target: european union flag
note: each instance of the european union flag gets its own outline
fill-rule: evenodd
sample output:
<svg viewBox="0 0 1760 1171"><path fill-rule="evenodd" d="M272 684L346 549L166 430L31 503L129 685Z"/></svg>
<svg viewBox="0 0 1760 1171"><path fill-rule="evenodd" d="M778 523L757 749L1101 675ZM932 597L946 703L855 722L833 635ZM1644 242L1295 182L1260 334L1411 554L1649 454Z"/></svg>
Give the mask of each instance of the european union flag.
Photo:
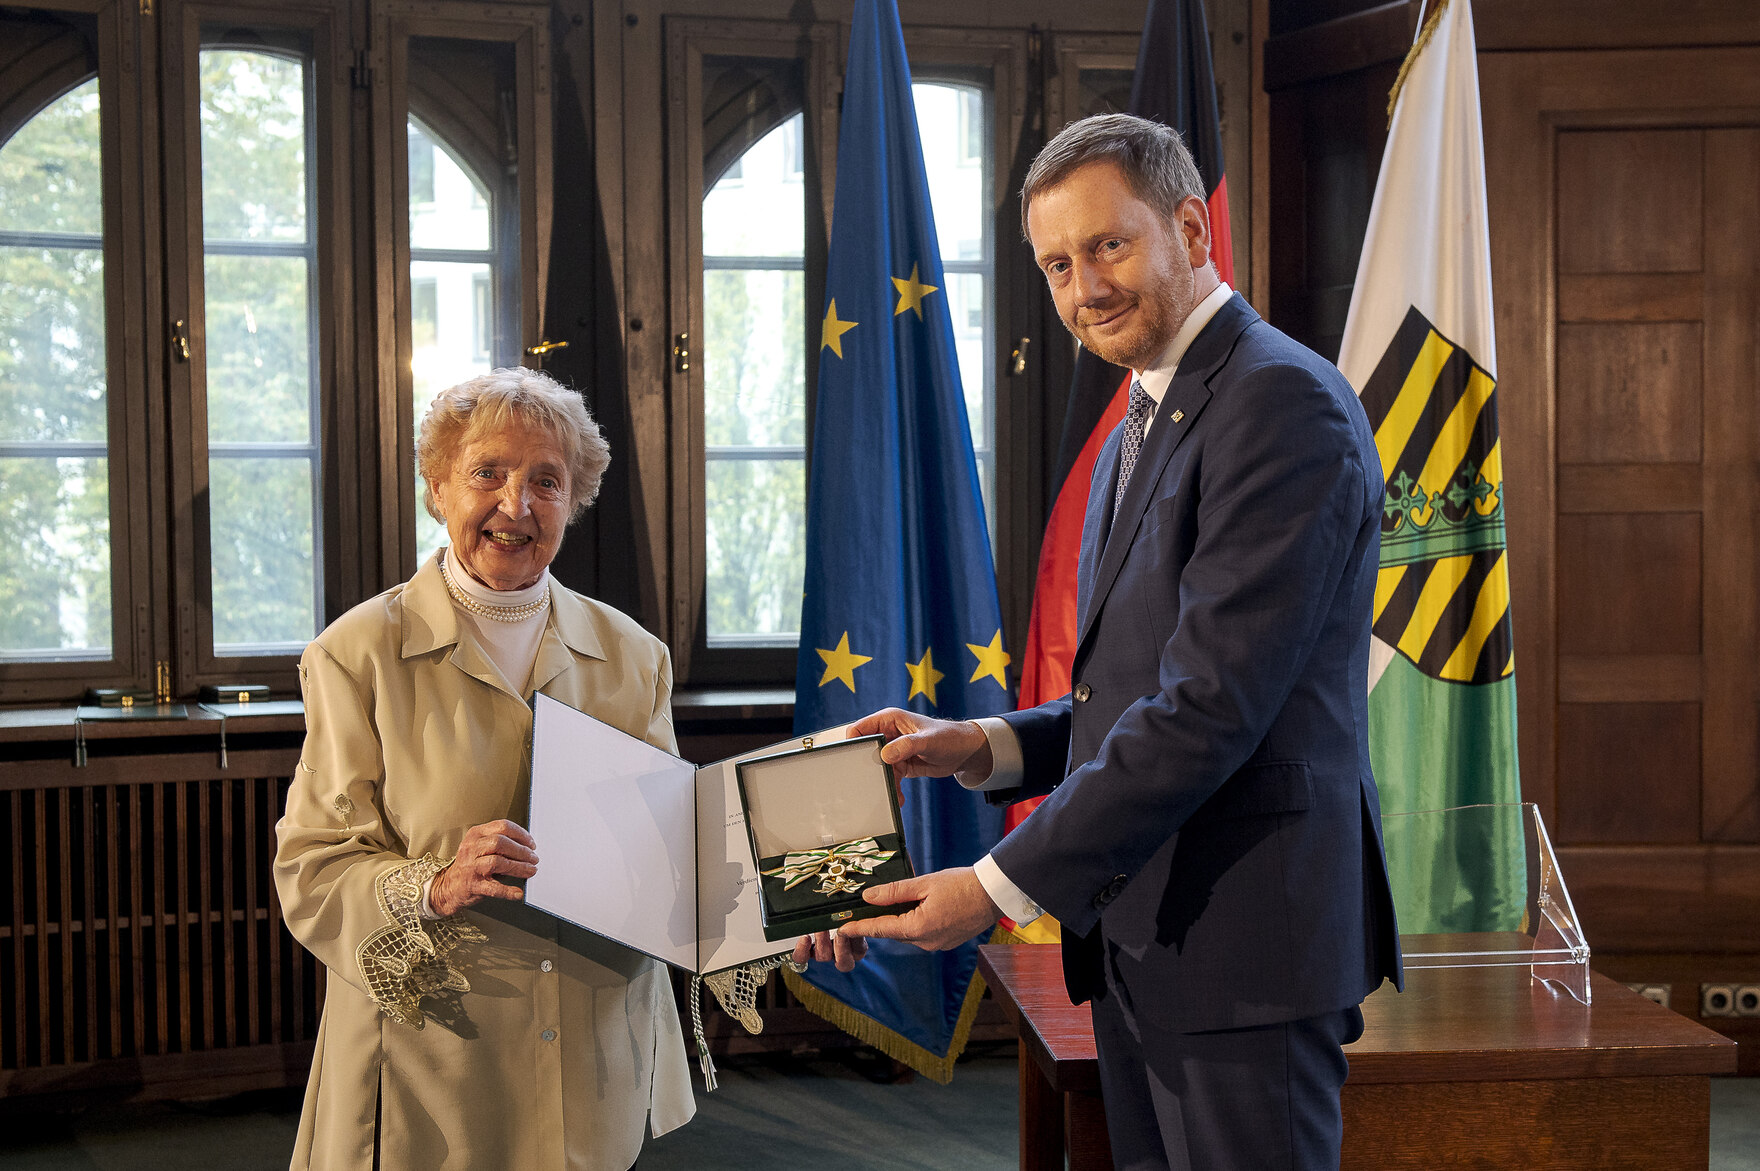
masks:
<svg viewBox="0 0 1760 1171"><path fill-rule="evenodd" d="M847 722L891 704L948 718L971 718L1009 709L1008 656L1003 649L999 603L901 30L894 0L857 0L846 72L808 500L808 531L795 722L801 732ZM848 975L819 964L789 984L812 1010L923 1073L945 1083L967 1036L981 991L975 976L977 940L950 952L928 953L896 941L872 940L869 958ZM906 845L919 873L974 863L997 841L1000 813L948 779L904 780Z"/></svg>

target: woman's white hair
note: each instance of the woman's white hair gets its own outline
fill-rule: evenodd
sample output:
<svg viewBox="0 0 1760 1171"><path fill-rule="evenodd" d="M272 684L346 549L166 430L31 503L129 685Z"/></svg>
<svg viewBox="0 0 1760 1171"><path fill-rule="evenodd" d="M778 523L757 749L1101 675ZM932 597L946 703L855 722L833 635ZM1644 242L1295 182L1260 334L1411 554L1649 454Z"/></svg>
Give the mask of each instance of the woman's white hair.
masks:
<svg viewBox="0 0 1760 1171"><path fill-rule="evenodd" d="M500 368L448 388L437 395L420 423L416 441L417 466L424 482L423 504L432 517L445 522L431 485L449 474L456 456L467 442L516 422L549 433L561 447L570 473L570 521L574 520L595 500L611 456L609 447L580 396L542 372L522 367Z"/></svg>

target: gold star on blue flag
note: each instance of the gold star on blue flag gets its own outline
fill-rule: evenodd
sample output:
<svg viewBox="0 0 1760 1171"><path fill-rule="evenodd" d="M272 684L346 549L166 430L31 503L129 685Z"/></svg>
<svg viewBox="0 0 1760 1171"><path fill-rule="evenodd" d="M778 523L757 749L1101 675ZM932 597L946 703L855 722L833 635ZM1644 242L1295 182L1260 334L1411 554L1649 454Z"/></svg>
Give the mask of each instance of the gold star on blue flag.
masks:
<svg viewBox="0 0 1760 1171"><path fill-rule="evenodd" d="M795 722L802 734L845 723L890 705L958 719L1010 710L999 602L948 305L910 83L894 0L856 0L843 99L813 434ZM850 974L816 963L802 976L784 975L805 1005L935 1080L947 1081L975 1009L976 940L937 954L882 939L871 942L869 958ZM1001 834L1000 813L982 798L942 779L906 778L902 813L908 852L918 873L973 864ZM980 674L950 668L970 645L980 659Z"/></svg>

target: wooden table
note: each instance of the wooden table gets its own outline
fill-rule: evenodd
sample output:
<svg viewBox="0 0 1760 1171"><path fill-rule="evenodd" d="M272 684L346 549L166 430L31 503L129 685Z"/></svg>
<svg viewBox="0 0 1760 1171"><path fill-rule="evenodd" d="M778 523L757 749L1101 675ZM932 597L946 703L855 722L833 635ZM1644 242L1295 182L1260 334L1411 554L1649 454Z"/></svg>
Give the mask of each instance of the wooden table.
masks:
<svg viewBox="0 0 1760 1171"><path fill-rule="evenodd" d="M1592 1008L1532 980L1524 967L1411 970L1403 995L1386 985L1364 1003L1365 1034L1347 1050L1352 1070L1343 1092L1345 1169L1470 1167L1687 1169L1708 1167L1709 1075L1736 1071L1735 1043L1634 993L1611 979L1592 973ZM1020 1037L1020 1166L1023 1171L1062 1171L1067 1153L1069 1171L1110 1167L1090 1011L1070 1004L1063 984L1058 946L1000 945L980 948L980 970L1015 1023Z"/></svg>

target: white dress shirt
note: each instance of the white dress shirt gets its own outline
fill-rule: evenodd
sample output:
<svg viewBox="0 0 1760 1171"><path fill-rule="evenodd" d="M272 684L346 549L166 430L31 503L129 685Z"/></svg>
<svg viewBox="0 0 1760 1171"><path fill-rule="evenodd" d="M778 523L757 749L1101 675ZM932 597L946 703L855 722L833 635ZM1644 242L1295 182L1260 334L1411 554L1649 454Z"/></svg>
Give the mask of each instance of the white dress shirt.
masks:
<svg viewBox="0 0 1760 1171"><path fill-rule="evenodd" d="M1222 282L1193 309L1168 347L1141 371L1133 372L1154 404L1145 423L1145 439L1157 416L1162 401L1191 342L1234 294L1227 282ZM993 790L1019 788L1024 773L1019 739L1008 724L1000 718L986 717L976 721L985 733L993 758L993 769L983 778L956 773L956 778L966 789ZM1023 926L1038 918L1044 912L1004 874L989 853L974 865L975 874L994 904L1018 925Z"/></svg>

